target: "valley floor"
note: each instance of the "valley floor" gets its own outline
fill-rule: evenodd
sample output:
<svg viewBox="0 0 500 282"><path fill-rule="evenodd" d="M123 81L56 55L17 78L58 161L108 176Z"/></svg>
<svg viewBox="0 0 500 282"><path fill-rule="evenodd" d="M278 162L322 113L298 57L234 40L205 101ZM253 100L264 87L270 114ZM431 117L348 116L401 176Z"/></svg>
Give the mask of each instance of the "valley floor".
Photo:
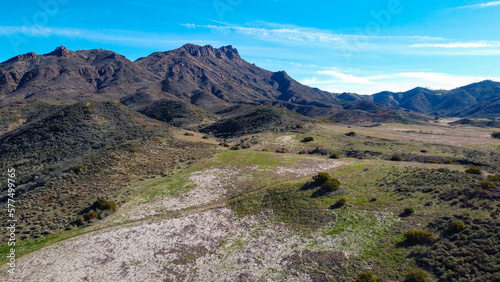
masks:
<svg viewBox="0 0 500 282"><path fill-rule="evenodd" d="M19 260L14 278L3 276L2 281L304 281L355 281L361 272L370 272L383 281L402 281L407 274L416 269L424 269L433 280L478 279L496 279L500 273L498 262L486 270L469 258L468 249L458 254L452 245L456 240L441 226L449 221L460 220L466 224L466 231L473 226L488 231L486 221L498 224L500 211L500 188L480 188L487 175L499 174L500 140L490 138L491 130L468 127L453 127L441 124L415 125L390 124L373 127L361 127L316 123L297 131L254 134L224 141L244 149L233 150L222 147L217 153L173 174L132 182L126 189L129 198L116 212L88 227L59 232L46 240L25 240L25 255ZM322 193L311 179L320 172L327 172L341 182L340 189L331 193ZM421 230L433 232L436 240L433 244L409 244L405 238L404 231ZM427 259L441 257L458 259L469 268L463 274L452 263L438 259L436 263L422 259L423 254L442 248L443 244L449 248ZM479 165L484 171L483 176L466 174L467 162ZM184 131L179 131L176 138L211 143L215 141L184 135ZM489 244L500 246L498 235L493 233ZM498 250L488 253L487 261L498 258ZM404 208L411 208L415 213L405 215ZM337 152L341 158L329 158ZM314 141L303 142L310 135ZM402 157L395 162L394 155Z"/></svg>

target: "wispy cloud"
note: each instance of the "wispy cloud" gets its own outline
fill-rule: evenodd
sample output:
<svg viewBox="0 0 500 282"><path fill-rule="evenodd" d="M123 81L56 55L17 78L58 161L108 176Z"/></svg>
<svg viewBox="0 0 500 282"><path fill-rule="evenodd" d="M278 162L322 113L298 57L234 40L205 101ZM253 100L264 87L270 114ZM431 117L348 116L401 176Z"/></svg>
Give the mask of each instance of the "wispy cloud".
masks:
<svg viewBox="0 0 500 282"><path fill-rule="evenodd" d="M198 28L203 28L210 29L214 31L229 33L230 32L235 32L240 34L252 36L264 39L278 39L289 40L295 42L324 43L345 43L363 40L398 40L403 39L417 41L427 41L432 40L436 41L445 40L440 37L418 36L380 36L360 34L347 34L335 33L330 31L311 28L292 26L274 27L268 28L252 27L248 27L232 25L199 25L191 23L181 25L191 29ZM276 26L276 24L267 24L272 26Z"/></svg>
<svg viewBox="0 0 500 282"><path fill-rule="evenodd" d="M195 39L190 39L184 38L176 39L171 36L167 35L128 31L122 30L101 30L97 31L93 30L73 28L57 28L42 26L0 26L0 35L8 36L19 35L23 36L27 38L57 36L61 37L82 39L100 42L112 43L129 46L147 46L159 48L173 44L184 44L188 42L196 44L218 44L221 42Z"/></svg>
<svg viewBox="0 0 500 282"><path fill-rule="evenodd" d="M465 76L434 72L402 72L382 74L366 75L357 75L336 69L334 70L324 70L316 71L316 76L301 80L302 83L329 91L334 92L346 92L345 90L339 91L341 89L347 89L348 92L356 92L360 94L371 94L383 91L388 91L399 92L406 91L418 86L436 89L451 89L487 79L500 81L500 77L490 76Z"/></svg>
<svg viewBox="0 0 500 282"><path fill-rule="evenodd" d="M472 5L470 5L458 7L455 9L462 9L479 8L486 8L500 6L500 1L492 1L490 2L484 3Z"/></svg>
<svg viewBox="0 0 500 282"><path fill-rule="evenodd" d="M482 41L480 42L463 42L441 43L422 43L414 44L410 45L410 47L415 48L452 48L450 49L459 48L479 48L492 47L493 44L486 42Z"/></svg>
<svg viewBox="0 0 500 282"><path fill-rule="evenodd" d="M443 54L448 56L453 55L490 55L498 53L500 46L500 41L483 41L465 42L457 41L440 37L422 36L378 35L378 36L361 34L344 34L326 30L286 25L282 25L267 23L257 23L258 27L231 25L200 25L193 23L181 24L188 29L209 29L213 32L217 32L224 35L230 36L237 34L263 41L276 43L288 47L304 46L309 48L329 50L331 51L336 50L341 55L371 52L397 54L412 54L443 55L436 49L455 49L466 50L466 53L456 51Z"/></svg>

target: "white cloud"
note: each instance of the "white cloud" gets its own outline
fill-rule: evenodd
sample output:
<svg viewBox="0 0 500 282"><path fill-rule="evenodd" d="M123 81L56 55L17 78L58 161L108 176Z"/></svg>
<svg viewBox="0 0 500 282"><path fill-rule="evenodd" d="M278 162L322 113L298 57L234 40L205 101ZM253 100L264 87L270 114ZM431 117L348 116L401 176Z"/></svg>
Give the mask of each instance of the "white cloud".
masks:
<svg viewBox="0 0 500 282"><path fill-rule="evenodd" d="M433 72L404 72L384 74L364 75L356 75L337 70L332 71L317 71L316 75L327 75L327 78L319 78L316 76L304 79L300 83L337 93L346 92L354 92L360 94L373 94L383 91L402 92L407 91L416 87L425 87L433 89L452 89L476 82L488 79L496 81L500 81L500 77L488 76L464 76ZM340 89L347 89L347 91L337 91ZM331 80L332 75L335 79Z"/></svg>
<svg viewBox="0 0 500 282"><path fill-rule="evenodd" d="M492 47L492 44L486 42L480 41L482 42L464 42L442 43L422 43L410 45L410 47L415 48L479 48Z"/></svg>
<svg viewBox="0 0 500 282"><path fill-rule="evenodd" d="M274 26L270 28L247 27L231 25L206 25L184 24L181 25L190 28L205 28L220 32L235 32L240 34L252 36L264 39L270 39L274 40L279 39L288 40L291 42L328 43L358 43L359 41L378 40L399 40L403 39L415 41L427 41L432 40L436 41L445 40L440 37L418 36L383 36L367 35L362 33L358 34L340 34L325 30L320 30L312 28L299 27L295 26L284 26L280 27L279 25L266 23L268 25Z"/></svg>
<svg viewBox="0 0 500 282"><path fill-rule="evenodd" d="M487 8L491 7L500 6L500 1L490 1L492 2L482 3L483 4L470 5L458 7L457 9L477 8Z"/></svg>
<svg viewBox="0 0 500 282"><path fill-rule="evenodd" d="M42 37L57 36L69 38L75 38L101 42L117 43L129 46L141 46L160 47L172 44L184 44L188 42L196 44L206 44L221 43L216 41L182 39L175 39L168 35L155 34L147 33L118 30L107 30L97 31L85 29L71 28L56 28L41 26L0 26L0 35L12 36L13 35L20 35L24 36L28 39L34 37Z"/></svg>

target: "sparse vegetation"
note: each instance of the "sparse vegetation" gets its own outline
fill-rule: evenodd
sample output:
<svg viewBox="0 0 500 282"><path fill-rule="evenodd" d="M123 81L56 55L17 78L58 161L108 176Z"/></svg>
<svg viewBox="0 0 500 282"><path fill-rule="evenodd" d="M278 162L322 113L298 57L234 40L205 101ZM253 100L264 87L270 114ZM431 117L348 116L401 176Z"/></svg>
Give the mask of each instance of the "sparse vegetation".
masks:
<svg viewBox="0 0 500 282"><path fill-rule="evenodd" d="M377 282L377 280L375 276L372 273L368 272L364 272L360 273L356 282Z"/></svg>

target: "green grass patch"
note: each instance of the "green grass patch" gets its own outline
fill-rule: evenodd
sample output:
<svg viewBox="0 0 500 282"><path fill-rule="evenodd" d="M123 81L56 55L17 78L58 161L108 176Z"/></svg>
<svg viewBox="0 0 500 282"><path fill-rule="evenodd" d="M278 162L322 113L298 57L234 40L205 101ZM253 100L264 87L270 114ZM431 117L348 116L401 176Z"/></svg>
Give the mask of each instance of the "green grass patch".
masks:
<svg viewBox="0 0 500 282"><path fill-rule="evenodd" d="M300 190L304 183L298 183L271 189L266 191L258 192L241 199L229 201L228 205L234 210L237 215L242 216L256 214L270 210L278 222L283 222L296 229L303 231L312 231L334 220L334 214L329 208L335 201L336 196L328 196L314 197L313 194L319 188L308 190Z"/></svg>
<svg viewBox="0 0 500 282"><path fill-rule="evenodd" d="M36 239L20 240L16 242L16 246L14 247L16 250L16 260L18 261L20 257L26 254L31 253L44 247L66 239L88 232L86 228L78 228L73 230L67 231L63 231ZM0 263L5 263L8 261L7 256L9 253L11 248L14 248L5 243L0 245Z"/></svg>

